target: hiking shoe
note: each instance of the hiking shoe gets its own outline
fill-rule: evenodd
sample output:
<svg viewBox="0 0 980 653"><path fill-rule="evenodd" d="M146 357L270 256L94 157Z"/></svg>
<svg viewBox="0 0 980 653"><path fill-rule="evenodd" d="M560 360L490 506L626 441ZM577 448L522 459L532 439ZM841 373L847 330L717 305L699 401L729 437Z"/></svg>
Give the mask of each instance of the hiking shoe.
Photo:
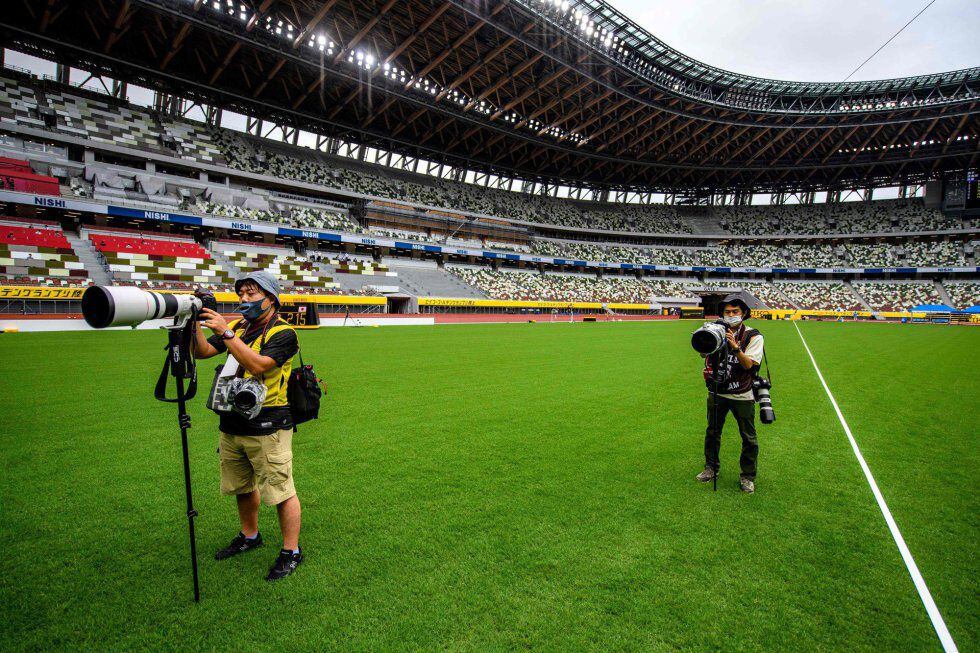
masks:
<svg viewBox="0 0 980 653"><path fill-rule="evenodd" d="M215 554L215 560L223 560L259 547L264 546L260 532L254 539L248 539L243 533L239 532L227 547L217 550Z"/></svg>
<svg viewBox="0 0 980 653"><path fill-rule="evenodd" d="M715 472L711 467L706 467L703 471L696 476L696 480L700 482L705 483L711 481L715 478Z"/></svg>
<svg viewBox="0 0 980 653"><path fill-rule="evenodd" d="M266 577L266 581L275 581L291 574L304 559L301 548L299 552L294 554L292 551L284 549L280 551L275 563L270 569Z"/></svg>
<svg viewBox="0 0 980 653"><path fill-rule="evenodd" d="M745 478L740 478L740 487L742 492L749 493L754 493L755 489L755 485L753 480Z"/></svg>

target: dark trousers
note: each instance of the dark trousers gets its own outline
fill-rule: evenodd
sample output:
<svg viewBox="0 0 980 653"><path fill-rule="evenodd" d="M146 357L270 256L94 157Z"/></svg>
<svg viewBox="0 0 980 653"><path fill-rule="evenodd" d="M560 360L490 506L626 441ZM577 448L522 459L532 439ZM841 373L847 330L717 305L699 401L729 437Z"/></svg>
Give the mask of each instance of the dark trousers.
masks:
<svg viewBox="0 0 980 653"><path fill-rule="evenodd" d="M755 402L751 400L734 400L709 394L707 400L707 426L705 438L705 452L706 466L715 469L719 466L718 453L720 449L721 435L728 411L732 413L736 421L742 441L742 446L740 458L741 477L754 480L756 475L756 467L758 455L758 445L754 420L755 414ZM714 405L717 400L717 409Z"/></svg>

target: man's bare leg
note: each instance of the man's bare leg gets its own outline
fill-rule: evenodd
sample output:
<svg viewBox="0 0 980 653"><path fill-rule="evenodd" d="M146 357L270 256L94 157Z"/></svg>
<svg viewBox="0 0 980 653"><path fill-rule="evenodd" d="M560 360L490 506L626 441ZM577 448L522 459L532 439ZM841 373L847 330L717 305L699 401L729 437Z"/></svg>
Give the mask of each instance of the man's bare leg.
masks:
<svg viewBox="0 0 980 653"><path fill-rule="evenodd" d="M283 549L294 551L298 549L298 540L301 524L301 506L297 495L295 495L290 498L278 504L277 509L283 541Z"/></svg>
<svg viewBox="0 0 980 653"><path fill-rule="evenodd" d="M247 538L255 537L258 531L258 515L260 504L260 496L258 490L254 490L250 493L236 495L237 504L241 527L241 531Z"/></svg>

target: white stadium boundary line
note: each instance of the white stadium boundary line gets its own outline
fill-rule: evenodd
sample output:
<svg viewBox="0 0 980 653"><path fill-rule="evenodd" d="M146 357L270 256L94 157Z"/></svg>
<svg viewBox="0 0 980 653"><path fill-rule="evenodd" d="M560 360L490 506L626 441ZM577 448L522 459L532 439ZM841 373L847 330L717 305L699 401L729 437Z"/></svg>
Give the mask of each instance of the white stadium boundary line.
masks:
<svg viewBox="0 0 980 653"><path fill-rule="evenodd" d="M946 653L958 653L957 647L942 617L899 529L844 417L821 372L809 347L798 325L794 322L795 327L824 389L850 442L855 455L863 471L911 577L936 632Z"/></svg>

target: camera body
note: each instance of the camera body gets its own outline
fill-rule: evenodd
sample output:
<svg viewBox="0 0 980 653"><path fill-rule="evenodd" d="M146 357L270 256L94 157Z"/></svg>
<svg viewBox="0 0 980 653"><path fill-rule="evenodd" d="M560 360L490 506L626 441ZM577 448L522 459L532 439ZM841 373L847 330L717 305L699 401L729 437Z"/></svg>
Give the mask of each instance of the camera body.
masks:
<svg viewBox="0 0 980 653"><path fill-rule="evenodd" d="M216 412L237 413L248 419L257 417L267 396L267 388L258 378L223 377L215 386L210 408Z"/></svg>
<svg viewBox="0 0 980 653"><path fill-rule="evenodd" d="M215 295L209 291L201 289L196 289L193 294L194 297L200 300L201 306L196 309L198 313L202 309L208 309L217 312L218 310L218 304Z"/></svg>
<svg viewBox="0 0 980 653"><path fill-rule="evenodd" d="M757 376L753 380L752 388L755 400L759 405L759 411L760 421L765 424L772 424L775 420L775 416L770 395L771 383L769 379Z"/></svg>

